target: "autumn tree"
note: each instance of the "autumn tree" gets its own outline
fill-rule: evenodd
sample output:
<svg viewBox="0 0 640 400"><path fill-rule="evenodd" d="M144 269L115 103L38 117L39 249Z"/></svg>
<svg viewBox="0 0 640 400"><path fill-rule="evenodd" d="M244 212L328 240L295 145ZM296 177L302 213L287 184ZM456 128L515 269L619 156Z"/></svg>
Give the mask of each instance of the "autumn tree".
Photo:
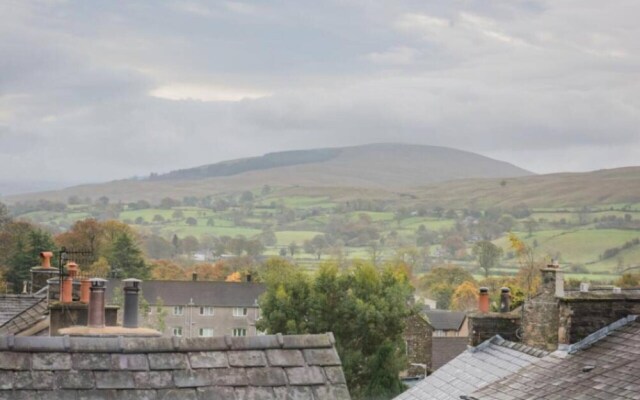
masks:
<svg viewBox="0 0 640 400"><path fill-rule="evenodd" d="M151 278L155 280L187 280L187 276L182 268L178 265L168 260L157 260L150 263Z"/></svg>
<svg viewBox="0 0 640 400"><path fill-rule="evenodd" d="M485 278L489 276L489 271L496 266L499 259L503 254L503 250L495 245L489 241L479 241L474 245L473 250L473 255L477 258L479 265L484 271Z"/></svg>
<svg viewBox="0 0 640 400"><path fill-rule="evenodd" d="M441 309L448 309L451 305L451 300L456 288L465 282L474 282L473 276L467 271L461 267L453 265L445 265L436 267L418 279L417 284L418 290L437 302L437 307Z"/></svg>
<svg viewBox="0 0 640 400"><path fill-rule="evenodd" d="M519 285L522 287L527 299L537 292L540 280L539 268L545 264L536 258L534 249L528 245L516 235L512 233L509 236L510 247L515 251L518 262L520 266L517 276Z"/></svg>
<svg viewBox="0 0 640 400"><path fill-rule="evenodd" d="M477 309L478 300L477 302L478 287L475 282L465 281L454 290L452 297L451 304L451 308L455 310L468 312Z"/></svg>

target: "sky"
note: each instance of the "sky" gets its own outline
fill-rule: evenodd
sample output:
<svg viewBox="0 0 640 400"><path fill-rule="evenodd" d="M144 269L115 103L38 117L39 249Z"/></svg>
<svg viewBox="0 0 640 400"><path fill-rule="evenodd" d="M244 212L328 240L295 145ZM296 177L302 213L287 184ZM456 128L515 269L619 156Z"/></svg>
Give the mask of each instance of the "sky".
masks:
<svg viewBox="0 0 640 400"><path fill-rule="evenodd" d="M583 171L640 164L640 3L636 0L457 0L199 1L51 1L6 0L0 1L0 182L40 185L106 181L284 150L391 142L448 146L511 162L534 172Z"/></svg>

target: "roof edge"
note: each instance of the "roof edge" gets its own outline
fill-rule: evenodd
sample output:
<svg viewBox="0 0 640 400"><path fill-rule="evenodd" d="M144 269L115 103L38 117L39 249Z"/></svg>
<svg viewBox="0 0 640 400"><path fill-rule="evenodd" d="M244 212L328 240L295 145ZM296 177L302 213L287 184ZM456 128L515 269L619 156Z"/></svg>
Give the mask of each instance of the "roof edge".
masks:
<svg viewBox="0 0 640 400"><path fill-rule="evenodd" d="M330 348L335 346L335 340L333 334L330 332L322 334L298 335L281 335L283 334L244 337L223 336L203 338L157 337L138 338L118 336L106 337L75 337L65 336L55 337L33 336L0 336L0 351L25 352L59 352L80 353L84 352L99 353L141 353L207 351L283 349L299 349Z"/></svg>

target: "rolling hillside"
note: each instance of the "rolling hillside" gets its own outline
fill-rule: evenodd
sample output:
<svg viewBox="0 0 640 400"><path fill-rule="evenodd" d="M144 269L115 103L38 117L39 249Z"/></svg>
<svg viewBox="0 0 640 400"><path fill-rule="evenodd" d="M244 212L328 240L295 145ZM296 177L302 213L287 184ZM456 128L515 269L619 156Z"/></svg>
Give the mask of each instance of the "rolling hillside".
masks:
<svg viewBox="0 0 640 400"><path fill-rule="evenodd" d="M113 201L130 201L144 199L155 201L167 196L179 198L189 195L199 196L259 188L266 184L279 188L297 186L309 187L374 189L385 192L459 179L482 178L498 178L528 176L532 173L505 162L499 161L473 153L441 147L399 144L374 144L352 147L271 153L261 157L242 159L176 171L142 180L125 180L99 184L77 186L63 190L7 197L8 202L43 198L64 201L71 195L96 198L105 195Z"/></svg>

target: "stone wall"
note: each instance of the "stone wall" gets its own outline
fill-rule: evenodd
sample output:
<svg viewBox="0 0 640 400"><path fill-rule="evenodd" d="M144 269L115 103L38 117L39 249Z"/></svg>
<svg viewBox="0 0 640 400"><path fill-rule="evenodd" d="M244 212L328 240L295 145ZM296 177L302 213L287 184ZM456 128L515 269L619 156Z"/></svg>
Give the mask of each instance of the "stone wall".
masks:
<svg viewBox="0 0 640 400"><path fill-rule="evenodd" d="M629 315L640 315L640 297L635 293L622 293L618 294L610 292L597 292L575 293L559 300L559 330L558 339L560 344L573 344L583 339L592 333L616 321Z"/></svg>
<svg viewBox="0 0 640 400"><path fill-rule="evenodd" d="M422 315L415 315L407 319L404 334L404 338L406 343L407 361L407 369L402 375L409 377L424 376L425 372L424 368L417 366L413 366L410 364L425 364L428 371L432 371L432 329L425 319Z"/></svg>

